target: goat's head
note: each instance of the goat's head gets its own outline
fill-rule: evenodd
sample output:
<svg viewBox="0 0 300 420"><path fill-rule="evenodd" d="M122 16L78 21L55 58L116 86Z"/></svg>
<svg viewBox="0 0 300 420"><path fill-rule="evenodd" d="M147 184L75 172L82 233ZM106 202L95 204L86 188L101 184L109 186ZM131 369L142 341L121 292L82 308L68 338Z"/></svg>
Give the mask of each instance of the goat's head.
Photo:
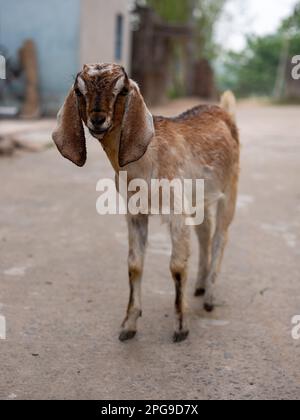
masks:
<svg viewBox="0 0 300 420"><path fill-rule="evenodd" d="M152 115L147 108L136 83L129 79L123 67L113 64L97 64L93 65L85 65L82 72L77 75L75 82L65 101L63 106L58 115L58 126L53 135L53 139L62 155L80 167L86 163L86 144L82 121L86 125L93 137L101 141L113 130L120 133L119 160L120 168L139 160L145 153L154 134L154 128Z"/></svg>

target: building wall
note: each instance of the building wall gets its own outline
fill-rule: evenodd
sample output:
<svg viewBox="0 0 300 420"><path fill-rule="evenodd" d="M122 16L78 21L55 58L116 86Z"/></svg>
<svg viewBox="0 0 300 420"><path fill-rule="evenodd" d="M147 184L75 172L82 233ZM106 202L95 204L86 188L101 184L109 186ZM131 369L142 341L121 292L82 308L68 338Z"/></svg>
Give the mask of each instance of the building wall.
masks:
<svg viewBox="0 0 300 420"><path fill-rule="evenodd" d="M131 42L130 27L129 4L129 0L81 0L81 25L80 48L80 59L81 65L88 63L109 62L116 62L122 64L130 73L130 48ZM123 32L123 38L122 59L118 60L116 56L116 23L118 15L122 15L124 19Z"/></svg>
<svg viewBox="0 0 300 420"><path fill-rule="evenodd" d="M80 0L0 0L0 45L4 45L12 56L16 55L24 40L30 38L34 40L37 46L40 80L40 88L45 110L54 112L63 99L73 80L72 76L78 71L79 57L79 38L80 12Z"/></svg>
<svg viewBox="0 0 300 420"><path fill-rule="evenodd" d="M129 71L130 63L130 28L128 4L129 0L0 0L0 42L9 52L9 56L17 56L18 50L26 39L30 38L34 40L37 47L40 85L40 90L43 108L46 113L55 113L64 100L65 96L73 82L75 76L84 63L97 62L121 62ZM122 60L117 60L115 56L116 32L116 21L118 14L124 17Z"/></svg>

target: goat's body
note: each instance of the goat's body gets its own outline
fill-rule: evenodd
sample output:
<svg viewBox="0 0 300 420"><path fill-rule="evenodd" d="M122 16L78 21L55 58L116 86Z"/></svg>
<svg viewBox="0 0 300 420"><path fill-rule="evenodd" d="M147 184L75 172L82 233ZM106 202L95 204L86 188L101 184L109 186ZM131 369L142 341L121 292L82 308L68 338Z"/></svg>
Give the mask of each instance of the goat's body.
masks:
<svg viewBox="0 0 300 420"><path fill-rule="evenodd" d="M226 111L217 106L208 106L204 105L192 109L174 118L154 117L155 135L145 155L133 165L126 167L128 174L128 182L136 178L143 178L148 184L150 192L151 179L193 179L205 179L205 216L203 224L196 227L200 247L199 270L195 293L197 297L205 293L204 306L210 312L214 306L214 289L227 239L227 233L235 212L239 171L239 137L237 127ZM185 216L170 215L169 220L173 249L170 266L176 288L176 310L177 318L175 340L179 341L185 338L188 330L184 312L184 290L187 278L188 261L190 253L190 228L185 225ZM146 241L138 239L148 234L148 216L128 216L130 250L129 255L129 272L134 273L131 278L131 297L122 335L122 339L130 338L131 332L136 330L136 323L141 312L140 291Z"/></svg>
<svg viewBox="0 0 300 420"><path fill-rule="evenodd" d="M213 174L214 182L218 184L223 193L228 183L238 174L239 158L239 140L237 128L226 112L217 106L199 106L175 118L154 117L155 135L151 142L145 155L136 163L126 167L130 179L147 174L152 178L164 179L185 178L193 179L200 178L206 178L205 173L209 175L207 181L210 182ZM109 149L118 152L118 145L112 147L111 137L105 143L110 145ZM116 162L111 155L108 157Z"/></svg>
<svg viewBox="0 0 300 420"><path fill-rule="evenodd" d="M236 202L237 189L239 174L239 135L235 124L225 111L217 106L208 106L204 105L192 109L174 118L154 117L155 135L145 155L133 165L126 167L129 182L134 179L141 178L147 181L150 190L151 179L166 179L170 180L177 179L205 179L205 209L209 214L209 208L214 206L216 202L223 202L227 211L225 224L227 229L233 219ZM118 143L113 147L110 138L110 151L118 152ZM115 162L118 160L110 155L110 159ZM117 167L116 172L122 169Z"/></svg>
<svg viewBox="0 0 300 420"><path fill-rule="evenodd" d="M205 169L211 169L214 174L215 182L218 182L220 190L224 190L235 169L234 163L238 165L239 143L237 130L235 125L228 116L227 113L217 106L199 106L188 111L174 118L154 117L156 135L149 148L149 153L151 153L151 149L156 151L159 173L159 177L164 178L184 177L194 179L203 177L205 179Z"/></svg>

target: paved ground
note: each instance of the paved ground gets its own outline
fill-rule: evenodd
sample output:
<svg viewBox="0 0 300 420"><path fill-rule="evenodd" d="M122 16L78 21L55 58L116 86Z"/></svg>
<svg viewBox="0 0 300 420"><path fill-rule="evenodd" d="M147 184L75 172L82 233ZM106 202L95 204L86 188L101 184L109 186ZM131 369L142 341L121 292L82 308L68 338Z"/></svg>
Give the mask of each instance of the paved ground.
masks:
<svg viewBox="0 0 300 420"><path fill-rule="evenodd" d="M97 195L95 188L98 178L112 175L112 170L94 140L89 139L89 157L87 167L79 169L63 160L54 149L38 153L24 153L0 161L1 196L0 219L0 314L7 318L7 340L0 340L0 399L78 399L203 399L224 398L257 399L300 398L300 342L291 338L291 318L300 312L300 284L299 271L300 249L300 200L299 179L300 155L299 130L299 107L273 107L240 106L239 117L243 145L241 183L238 213L231 234L218 291L218 309L210 316L202 310L201 300L192 297L196 273L197 245L193 237L194 254L190 267L189 306L192 333L187 341L178 345L172 344L173 283L168 272L170 246L166 230L155 218L151 224L151 235L144 282L144 314L140 324L140 332L134 341L122 345L118 340L119 325L123 317L128 295L126 272L126 226L122 217L99 217L95 210ZM175 113L189 105L184 100L158 112Z"/></svg>

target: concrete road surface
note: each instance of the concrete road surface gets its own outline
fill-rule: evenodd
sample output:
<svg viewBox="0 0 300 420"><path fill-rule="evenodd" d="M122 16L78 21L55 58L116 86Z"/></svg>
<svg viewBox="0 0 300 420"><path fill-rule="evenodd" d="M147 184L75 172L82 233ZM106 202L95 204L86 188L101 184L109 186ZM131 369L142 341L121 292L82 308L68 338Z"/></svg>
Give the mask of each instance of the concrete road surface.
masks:
<svg viewBox="0 0 300 420"><path fill-rule="evenodd" d="M0 160L1 197L0 220L0 321L6 319L6 340L0 340L0 399L300 399L300 342L292 338L292 318L300 313L300 170L299 107L264 107L250 104L240 106L238 118L243 146L240 194L236 219L232 228L218 289L218 307L211 316L203 311L201 299L192 297L197 269L197 241L193 238L193 257L190 264L189 307L191 334L187 341L177 345L172 343L174 287L168 270L170 245L166 227L157 219L152 219L150 240L143 287L144 308L138 335L133 341L121 344L117 339L128 298L126 225L122 216L98 216L95 209L97 196L96 185L99 178L114 176L109 163L94 139L88 139L89 158L87 166L80 169L62 159L54 148L40 153L24 153ZM180 101L157 111L166 114L179 112L195 102Z"/></svg>

